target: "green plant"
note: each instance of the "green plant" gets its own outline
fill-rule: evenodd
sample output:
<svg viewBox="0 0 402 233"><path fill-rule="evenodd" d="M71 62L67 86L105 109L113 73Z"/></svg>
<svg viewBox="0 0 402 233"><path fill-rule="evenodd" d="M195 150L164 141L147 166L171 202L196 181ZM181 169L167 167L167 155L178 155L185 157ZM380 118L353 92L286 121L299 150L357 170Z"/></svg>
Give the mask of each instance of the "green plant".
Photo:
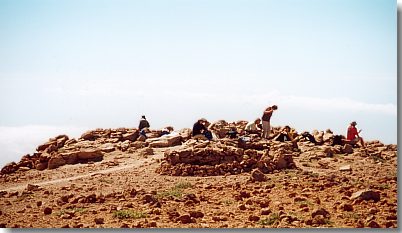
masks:
<svg viewBox="0 0 402 233"><path fill-rule="evenodd" d="M113 217L115 217L121 219L134 218L132 219L146 218L147 216L147 214L146 213L132 210L118 210L113 213Z"/></svg>
<svg viewBox="0 0 402 233"><path fill-rule="evenodd" d="M331 226L333 226L334 222L328 219L324 219L324 224Z"/></svg>
<svg viewBox="0 0 402 233"><path fill-rule="evenodd" d="M298 201L299 204L302 205L312 206L313 205L311 201L307 200L302 200L304 201Z"/></svg>
<svg viewBox="0 0 402 233"><path fill-rule="evenodd" d="M192 188L193 186L191 183L187 182L180 182L176 184L175 187L177 189L183 189Z"/></svg>
<svg viewBox="0 0 402 233"><path fill-rule="evenodd" d="M65 215L63 214L70 213L82 213L86 212L86 209L84 208L66 208L68 209L61 210L55 213L58 216Z"/></svg>
<svg viewBox="0 0 402 233"><path fill-rule="evenodd" d="M230 199L225 199L227 200L223 200L222 203L228 206L232 205L234 202L234 201Z"/></svg>
<svg viewBox="0 0 402 233"><path fill-rule="evenodd" d="M387 161L384 159L379 155L373 155L371 156L372 158L375 162L379 162L383 163Z"/></svg>
<svg viewBox="0 0 402 233"><path fill-rule="evenodd" d="M187 182L180 182L170 189L157 194L157 197L160 198L170 198L168 197L177 198L181 198L183 194L183 189L192 188L193 186L191 183Z"/></svg>
<svg viewBox="0 0 402 233"><path fill-rule="evenodd" d="M25 199L31 199L33 198L33 194L29 193L27 193L23 192L20 196L17 197L17 201L23 201Z"/></svg>
<svg viewBox="0 0 402 233"><path fill-rule="evenodd" d="M279 222L279 214L275 213L272 213L268 218L262 219L258 222L261 225L272 225L277 222Z"/></svg>
<svg viewBox="0 0 402 233"><path fill-rule="evenodd" d="M180 189L172 188L172 189L165 191L162 192L157 194L157 197L160 198L166 198L170 197L181 198L183 194L182 190Z"/></svg>
<svg viewBox="0 0 402 233"><path fill-rule="evenodd" d="M108 180L101 178L103 179L99 179L99 182L103 182L106 183L111 184L114 182L112 180Z"/></svg>

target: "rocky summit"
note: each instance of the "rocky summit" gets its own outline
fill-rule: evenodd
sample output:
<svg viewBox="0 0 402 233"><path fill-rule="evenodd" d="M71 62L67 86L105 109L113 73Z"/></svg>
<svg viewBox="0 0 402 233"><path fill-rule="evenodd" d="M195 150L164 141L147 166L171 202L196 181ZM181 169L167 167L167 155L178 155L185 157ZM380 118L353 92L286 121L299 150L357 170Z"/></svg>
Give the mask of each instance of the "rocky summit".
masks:
<svg viewBox="0 0 402 233"><path fill-rule="evenodd" d="M247 122L242 120L232 124L222 120L214 123L211 128L216 138L210 141L191 138L191 129L183 129L163 136L161 130L151 130L144 138L136 128L97 129L83 133L81 137L77 139L62 135L52 138L37 147L36 152L23 156L20 161L7 164L0 170L0 226L4 228L397 228L397 145L386 145L378 141L368 141L365 148L348 145L331 145L331 135L317 134L323 143L317 145L302 139L295 144L263 139L256 135L244 136L242 130ZM235 138L225 137L234 124L240 135ZM279 126L272 130L278 132Z"/></svg>

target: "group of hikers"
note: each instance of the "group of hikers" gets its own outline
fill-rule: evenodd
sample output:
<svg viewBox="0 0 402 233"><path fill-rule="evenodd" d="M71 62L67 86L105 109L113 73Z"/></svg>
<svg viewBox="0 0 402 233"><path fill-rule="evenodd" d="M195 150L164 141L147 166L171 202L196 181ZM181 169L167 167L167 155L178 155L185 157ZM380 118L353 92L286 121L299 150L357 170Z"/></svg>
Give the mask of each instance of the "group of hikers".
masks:
<svg viewBox="0 0 402 233"><path fill-rule="evenodd" d="M290 141L297 149L297 142L303 139L311 142L317 145L323 144L325 140L318 140L313 136L317 135L322 138L323 136L323 132L317 132L313 135L308 132L307 131L299 134L293 129L292 129L287 125L271 135L271 127L270 120L274 112L278 109L278 105L273 105L266 108L263 112L262 117L249 122L245 126L243 131L239 133L234 123L226 134L230 138L236 138L240 135L245 136L257 135L264 139L267 139L277 141ZM327 129L326 133L333 136L331 139L331 145L340 145L349 144L356 147L359 143L361 147L366 147L363 138L358 134L362 131L356 128L357 123L354 121L348 126L346 138L342 135L333 135L331 130ZM192 130L192 137L196 139L213 140L214 136L212 132L213 124L204 118L201 118L194 123ZM146 139L146 134L149 130L150 125L145 116L142 116L139 124L140 135L143 135ZM162 130L162 135L169 134L173 131L173 127L169 126Z"/></svg>

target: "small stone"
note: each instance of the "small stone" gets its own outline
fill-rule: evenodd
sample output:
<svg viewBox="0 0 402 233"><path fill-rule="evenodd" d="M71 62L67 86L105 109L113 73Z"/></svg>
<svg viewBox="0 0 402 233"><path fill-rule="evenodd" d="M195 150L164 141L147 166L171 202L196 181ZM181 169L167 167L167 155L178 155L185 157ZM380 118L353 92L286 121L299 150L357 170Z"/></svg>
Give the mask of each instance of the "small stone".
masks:
<svg viewBox="0 0 402 233"><path fill-rule="evenodd" d="M341 204L341 209L343 209L345 211L353 211L353 209L354 209L352 205L348 204L343 204L342 206Z"/></svg>
<svg viewBox="0 0 402 233"><path fill-rule="evenodd" d="M346 166L342 166L338 169L341 171L351 171L352 170L350 165L344 165Z"/></svg>
<svg viewBox="0 0 402 233"><path fill-rule="evenodd" d="M95 218L94 220L96 224L104 224L104 218Z"/></svg>
<svg viewBox="0 0 402 233"><path fill-rule="evenodd" d="M369 225L368 223L368 227L373 228L380 228L380 226L377 222L373 221L370 221Z"/></svg>
<svg viewBox="0 0 402 233"><path fill-rule="evenodd" d="M264 209L261 210L261 215L269 215L272 211L269 209L264 208Z"/></svg>
<svg viewBox="0 0 402 233"><path fill-rule="evenodd" d="M321 208L314 210L312 213L312 218L314 218L316 216L320 215L324 217L329 217L329 215L330 215L328 211L323 208Z"/></svg>
<svg viewBox="0 0 402 233"><path fill-rule="evenodd" d="M152 222L151 222L147 225L150 227L157 227L157 223L154 221Z"/></svg>
<svg viewBox="0 0 402 233"><path fill-rule="evenodd" d="M181 215L178 219L181 223L186 224L191 223L192 221L191 216L187 214L185 215Z"/></svg>
<svg viewBox="0 0 402 233"><path fill-rule="evenodd" d="M378 209L374 208L370 208L369 211L370 214L376 214L378 211Z"/></svg>
<svg viewBox="0 0 402 233"><path fill-rule="evenodd" d="M251 173L251 180L259 182L267 181L267 179L266 175L261 172L260 170L256 169Z"/></svg>
<svg viewBox="0 0 402 233"><path fill-rule="evenodd" d="M40 189L40 186L37 185L27 184L27 186L26 190L29 191L36 191Z"/></svg>
<svg viewBox="0 0 402 233"><path fill-rule="evenodd" d="M248 219L250 220L248 221L256 222L260 220L260 217L259 216L251 215L250 215Z"/></svg>
<svg viewBox="0 0 402 233"><path fill-rule="evenodd" d="M60 218L65 219L72 219L72 216L68 214L64 214L60 216L62 217Z"/></svg>
<svg viewBox="0 0 402 233"><path fill-rule="evenodd" d="M345 144L342 149L342 152L347 154L351 154L353 153L353 149L352 145L348 144Z"/></svg>
<svg viewBox="0 0 402 233"><path fill-rule="evenodd" d="M46 207L45 209L44 207L44 214L47 215L51 214L52 213L52 209L50 207Z"/></svg>
<svg viewBox="0 0 402 233"><path fill-rule="evenodd" d="M204 217L204 213L203 213L200 211L190 211L189 213L192 218L202 218Z"/></svg>
<svg viewBox="0 0 402 233"><path fill-rule="evenodd" d="M246 210L247 209L245 205L243 204L242 204L237 207L241 210Z"/></svg>
<svg viewBox="0 0 402 233"><path fill-rule="evenodd" d="M367 189L363 190L361 190L357 192L353 193L350 199L352 200L357 198L361 200L374 200L376 202L380 200L380 193L378 192Z"/></svg>

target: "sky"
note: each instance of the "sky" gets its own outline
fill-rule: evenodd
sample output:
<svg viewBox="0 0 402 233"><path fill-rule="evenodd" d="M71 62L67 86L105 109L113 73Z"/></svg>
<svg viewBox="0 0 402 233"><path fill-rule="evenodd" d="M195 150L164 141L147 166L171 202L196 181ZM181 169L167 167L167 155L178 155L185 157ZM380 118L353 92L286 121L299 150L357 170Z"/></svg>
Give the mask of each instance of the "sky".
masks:
<svg viewBox="0 0 402 233"><path fill-rule="evenodd" d="M138 127L140 115L146 115L154 130L171 124L175 129L190 128L198 118L204 117L213 122L222 119L229 121L252 120L261 116L263 110L270 105L277 104L279 108L270 121L273 126L289 125L300 131L325 130L329 128L336 134L345 134L350 121L356 121L362 130L361 136L368 140L377 139L387 144L397 144L397 2L393 0L215 0L151 0L147 1L99 0L0 0L0 166L12 161L19 161L22 155L34 152L36 146L60 134L78 137L87 130L97 128Z"/></svg>

